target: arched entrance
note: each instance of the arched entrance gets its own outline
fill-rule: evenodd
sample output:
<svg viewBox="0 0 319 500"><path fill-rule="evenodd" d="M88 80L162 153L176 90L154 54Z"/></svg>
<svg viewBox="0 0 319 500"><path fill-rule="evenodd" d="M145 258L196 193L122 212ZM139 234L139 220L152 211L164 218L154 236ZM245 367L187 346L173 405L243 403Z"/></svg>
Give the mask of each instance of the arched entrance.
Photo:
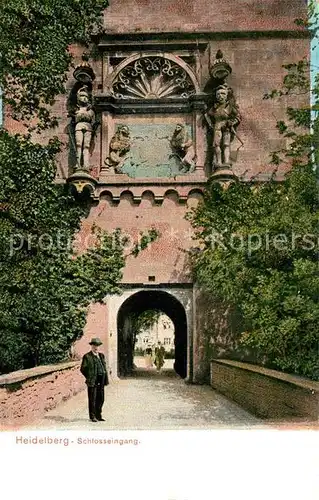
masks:
<svg viewBox="0 0 319 500"><path fill-rule="evenodd" d="M118 343L118 376L124 376L130 374L133 368L134 337L132 315L137 315L142 313L147 310L158 310L163 312L171 319L174 324L175 334L175 359L174 368L177 374L183 378L187 376L187 324L186 313L184 307L175 297L168 293L163 291L154 290L152 291L141 291L137 292L131 296L123 303L118 312L117 319Z"/></svg>

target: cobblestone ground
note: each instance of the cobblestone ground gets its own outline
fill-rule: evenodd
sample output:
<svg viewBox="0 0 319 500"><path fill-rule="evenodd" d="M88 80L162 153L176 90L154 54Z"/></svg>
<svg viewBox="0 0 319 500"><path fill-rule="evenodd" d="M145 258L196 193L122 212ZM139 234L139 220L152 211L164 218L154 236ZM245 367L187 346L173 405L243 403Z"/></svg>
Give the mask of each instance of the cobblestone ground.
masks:
<svg viewBox="0 0 319 500"><path fill-rule="evenodd" d="M188 385L171 370L167 369L170 362L168 361L162 373L157 373L155 369L147 370L140 366L135 375L131 377L112 382L105 390L105 402L103 410L104 422L93 423L89 421L87 407L87 394L85 390L47 413L43 419L34 425L37 429L46 428L71 430L78 429L99 429L144 430L173 429L204 429L222 427L250 428L261 425L261 421L245 411L240 407L216 392L208 386Z"/></svg>

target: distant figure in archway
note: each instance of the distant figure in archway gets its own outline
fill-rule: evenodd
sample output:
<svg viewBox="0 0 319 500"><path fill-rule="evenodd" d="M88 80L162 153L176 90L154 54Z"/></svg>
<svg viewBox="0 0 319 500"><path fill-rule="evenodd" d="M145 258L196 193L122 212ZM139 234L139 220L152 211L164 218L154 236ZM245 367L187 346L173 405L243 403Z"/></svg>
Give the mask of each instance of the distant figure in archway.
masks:
<svg viewBox="0 0 319 500"><path fill-rule="evenodd" d="M151 346L147 346L147 347L145 350L144 356L145 362L145 367L149 369L152 368L153 364L153 353L152 348Z"/></svg>
<svg viewBox="0 0 319 500"><path fill-rule="evenodd" d="M165 291L155 290L141 290L128 297L123 303L119 309L117 315L118 347L118 373L120 377L125 377L130 375L134 367L133 363L134 353L134 325L132 319L147 310L157 310L168 316L172 322L174 327L174 353L175 357L174 370L180 377L184 378L187 376L188 330L186 312L184 307L179 300L170 293ZM161 349L157 351L162 359L157 365L163 366L165 355L165 347L160 345ZM152 346L153 354L153 358L156 356L155 347ZM156 341L160 340L157 334ZM143 352L145 348L142 343Z"/></svg>
<svg viewBox="0 0 319 500"><path fill-rule="evenodd" d="M159 341L157 346L155 349L155 359L154 363L158 371L162 370L160 369L164 366L165 360L164 362L165 356L165 348L162 346L160 341Z"/></svg>

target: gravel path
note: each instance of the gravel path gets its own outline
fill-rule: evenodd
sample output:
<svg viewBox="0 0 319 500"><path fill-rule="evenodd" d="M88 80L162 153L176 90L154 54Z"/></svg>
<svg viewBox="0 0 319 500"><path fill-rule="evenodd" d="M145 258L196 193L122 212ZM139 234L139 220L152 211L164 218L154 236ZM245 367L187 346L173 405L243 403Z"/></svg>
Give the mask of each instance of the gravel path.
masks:
<svg viewBox="0 0 319 500"><path fill-rule="evenodd" d="M103 410L104 422L93 423L89 421L87 407L87 394L85 390L47 413L44 418L31 426L38 429L62 429L60 430L91 429L100 430L104 429L139 430L180 429L206 429L220 427L250 428L263 424L260 420L250 414L208 386L188 385L171 370L167 369L159 374L154 370L146 370L140 367L134 376L112 382L105 390L105 402Z"/></svg>

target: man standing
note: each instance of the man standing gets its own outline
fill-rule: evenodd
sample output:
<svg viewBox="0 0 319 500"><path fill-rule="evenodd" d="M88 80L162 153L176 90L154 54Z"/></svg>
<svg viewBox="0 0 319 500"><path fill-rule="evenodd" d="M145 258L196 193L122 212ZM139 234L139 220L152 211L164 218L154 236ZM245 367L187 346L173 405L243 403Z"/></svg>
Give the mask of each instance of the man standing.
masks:
<svg viewBox="0 0 319 500"><path fill-rule="evenodd" d="M155 346L155 360L154 364L156 365L157 371L160 371L163 366L165 362L165 348L162 346L160 341L158 341L158 344L156 348Z"/></svg>
<svg viewBox="0 0 319 500"><path fill-rule="evenodd" d="M103 421L102 414L102 408L104 401L104 386L109 384L104 354L98 352L99 346L103 344L99 338L92 338L90 343L91 347L91 351L87 353L83 356L82 362L80 370L86 379L86 383L88 387L88 395L89 417L92 422Z"/></svg>

